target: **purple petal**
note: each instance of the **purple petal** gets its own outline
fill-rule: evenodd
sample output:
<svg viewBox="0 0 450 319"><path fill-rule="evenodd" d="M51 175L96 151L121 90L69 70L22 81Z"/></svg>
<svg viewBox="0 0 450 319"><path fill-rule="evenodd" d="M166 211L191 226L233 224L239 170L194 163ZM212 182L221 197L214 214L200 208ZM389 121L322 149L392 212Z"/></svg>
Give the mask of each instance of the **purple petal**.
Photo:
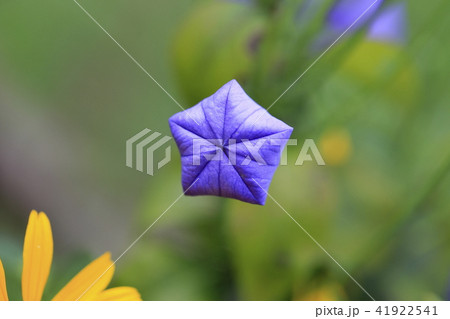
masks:
<svg viewBox="0 0 450 319"><path fill-rule="evenodd" d="M182 185L187 195L213 195L238 199L246 202L264 205L270 183L280 160L282 150L293 129L281 121L272 116L248 96L236 81L232 80L221 88L213 95L205 99L195 106L172 116L168 121L181 155L182 171ZM252 146L258 145L257 154L251 151Z"/></svg>
<svg viewBox="0 0 450 319"><path fill-rule="evenodd" d="M357 30L359 28L373 16L383 2L383 0L379 0L375 2L377 0L337 0L329 12L327 18L327 26L333 31L338 33L342 33L348 28L357 20L358 20L353 27L353 30ZM370 8L362 17L361 15L369 8Z"/></svg>
<svg viewBox="0 0 450 319"><path fill-rule="evenodd" d="M368 38L375 40L387 42L402 43L406 41L407 28L405 3L398 3L389 6L384 9L377 17L374 21L369 28L368 33Z"/></svg>

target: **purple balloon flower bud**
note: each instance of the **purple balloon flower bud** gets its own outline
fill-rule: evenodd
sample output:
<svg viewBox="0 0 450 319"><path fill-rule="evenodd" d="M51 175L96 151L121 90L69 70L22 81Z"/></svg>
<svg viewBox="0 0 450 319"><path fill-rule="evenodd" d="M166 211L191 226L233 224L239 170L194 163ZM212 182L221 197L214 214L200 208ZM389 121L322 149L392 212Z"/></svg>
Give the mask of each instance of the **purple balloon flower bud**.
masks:
<svg viewBox="0 0 450 319"><path fill-rule="evenodd" d="M232 198L255 204L264 205L271 180L279 164L281 153L292 132L292 128L269 114L266 110L253 101L244 91L236 80L231 80L216 92L193 107L172 116L168 121L181 155L182 171L182 185L187 195L213 195Z"/></svg>
<svg viewBox="0 0 450 319"><path fill-rule="evenodd" d="M370 26L368 32L368 38L379 41L399 43L404 43L406 39L407 28L405 3L399 3L388 6L384 9L376 18Z"/></svg>
<svg viewBox="0 0 450 319"><path fill-rule="evenodd" d="M356 30L371 18L382 4L384 0L378 0L376 3L375 0L337 0L327 15L327 26L333 31L337 33L342 33L354 23L353 30ZM359 21L355 23L356 19Z"/></svg>

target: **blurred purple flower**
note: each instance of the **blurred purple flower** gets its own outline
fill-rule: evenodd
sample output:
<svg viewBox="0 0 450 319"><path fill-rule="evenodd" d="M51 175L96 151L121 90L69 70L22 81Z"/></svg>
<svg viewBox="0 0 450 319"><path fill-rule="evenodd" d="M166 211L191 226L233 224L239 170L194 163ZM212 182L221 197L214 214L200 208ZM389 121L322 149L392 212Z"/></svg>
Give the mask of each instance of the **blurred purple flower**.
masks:
<svg viewBox="0 0 450 319"><path fill-rule="evenodd" d="M182 167L182 185L187 195L213 195L232 198L255 204L264 205L271 180L279 163L282 150L293 129L281 121L273 117L263 108L257 104L246 94L237 81L231 80L216 92L193 107L174 115L168 120L172 133L180 151ZM255 158L255 154L248 149L248 142L253 145L258 144L260 159Z"/></svg>
<svg viewBox="0 0 450 319"><path fill-rule="evenodd" d="M367 38L371 40L382 42L405 43L407 30L405 3L402 2L382 7L383 0L378 0L378 3L373 0L337 0L332 7L327 15L324 29L312 46L313 51L318 51L322 50L330 45L343 33L367 10L368 10L347 32L347 35L357 31L364 26L368 24Z"/></svg>
<svg viewBox="0 0 450 319"><path fill-rule="evenodd" d="M375 0L337 0L329 11L326 21L328 28L337 33L343 33L348 28L367 10L368 10L358 21L353 27L355 31L366 22L374 15L382 4L384 0L378 0L376 3Z"/></svg>
<svg viewBox="0 0 450 319"><path fill-rule="evenodd" d="M406 12L405 3L395 3L383 9L369 27L368 34L368 38L384 42L403 43L405 42L407 35L407 30Z"/></svg>

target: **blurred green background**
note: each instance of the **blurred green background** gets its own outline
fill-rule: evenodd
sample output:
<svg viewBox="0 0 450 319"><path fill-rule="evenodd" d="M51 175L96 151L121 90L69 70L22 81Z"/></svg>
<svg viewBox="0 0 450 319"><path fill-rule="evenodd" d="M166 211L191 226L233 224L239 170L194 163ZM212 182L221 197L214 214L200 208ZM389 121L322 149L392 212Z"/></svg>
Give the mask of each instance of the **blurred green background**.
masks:
<svg viewBox="0 0 450 319"><path fill-rule="evenodd" d="M288 148L289 164L278 169L269 192L377 300L445 300L450 277L450 89L450 21L448 0L407 0L406 5L408 36L403 44L368 39L365 26L345 37L272 107L270 112L295 128L293 138L315 140L327 165L322 167L308 161L302 166L293 165L301 146ZM55 240L55 257L45 296L48 300L75 274L92 259L108 250L117 258L181 193L179 156L172 142L172 161L151 177L125 166L125 141L145 127L170 136L167 119L181 109L98 28L72 0L1 0L0 5L0 254L5 268L10 299L20 299L21 254L26 221L31 208L46 212L52 223ZM212 197L183 197L118 263L113 285L134 285L146 300L367 300L368 296L269 198L265 207ZM79 0L81 5L186 108L211 94L235 77L254 100L266 108L325 50L314 50L311 45L321 32L332 1L320 1L306 14L302 11L307 0L217 1L134 0L130 1ZM398 2L385 0L384 7Z"/></svg>

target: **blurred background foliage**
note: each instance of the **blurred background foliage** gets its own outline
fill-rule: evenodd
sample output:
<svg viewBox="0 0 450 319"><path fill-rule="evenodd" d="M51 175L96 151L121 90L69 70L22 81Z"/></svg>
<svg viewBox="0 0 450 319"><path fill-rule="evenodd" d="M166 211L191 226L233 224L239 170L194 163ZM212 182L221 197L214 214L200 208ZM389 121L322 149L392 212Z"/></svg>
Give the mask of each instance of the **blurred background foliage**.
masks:
<svg viewBox="0 0 450 319"><path fill-rule="evenodd" d="M270 112L295 128L293 137L299 139L299 145L288 147L288 165L279 168L271 186L271 194L316 240L378 300L443 300L450 278L450 157L450 112L449 1L385 1L316 63L281 99L276 100L338 36L329 21L335 0L183 1L167 0L79 1L184 107L192 106L235 77L255 101L266 108L276 102ZM180 109L71 0L5 1L0 2L0 257L4 263L11 300L20 298L21 252L27 217L32 208L45 211L52 222L55 239L55 260L45 296L47 300L94 257L109 249L116 257L181 194L179 158L173 143L171 163L151 177L125 167L125 140L146 127L168 135L167 118ZM183 198L118 262L114 284L137 286L145 300L364 300L369 298L270 198L264 207L213 197ZM401 39L373 37L372 26L390 6L403 6L406 32ZM293 165L305 138L314 138L328 166L318 166L308 161L302 166Z"/></svg>

